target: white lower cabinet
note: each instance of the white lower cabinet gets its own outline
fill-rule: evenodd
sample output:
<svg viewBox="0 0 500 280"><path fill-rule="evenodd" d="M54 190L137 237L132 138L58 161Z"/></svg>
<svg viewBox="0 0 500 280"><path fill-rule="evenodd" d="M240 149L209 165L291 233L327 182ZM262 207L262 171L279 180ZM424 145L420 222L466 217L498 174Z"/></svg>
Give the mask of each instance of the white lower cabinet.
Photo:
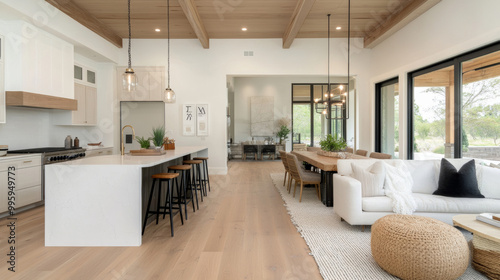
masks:
<svg viewBox="0 0 500 280"><path fill-rule="evenodd" d="M24 206L37 202L42 201L42 176L41 155L30 155L28 156L10 156L0 159L0 213L6 212L8 209L8 203L9 199L15 202L15 208L16 210ZM14 193L9 195L9 186L9 182L13 182L10 186L16 186L13 189ZM15 173L15 175L9 174L9 171Z"/></svg>

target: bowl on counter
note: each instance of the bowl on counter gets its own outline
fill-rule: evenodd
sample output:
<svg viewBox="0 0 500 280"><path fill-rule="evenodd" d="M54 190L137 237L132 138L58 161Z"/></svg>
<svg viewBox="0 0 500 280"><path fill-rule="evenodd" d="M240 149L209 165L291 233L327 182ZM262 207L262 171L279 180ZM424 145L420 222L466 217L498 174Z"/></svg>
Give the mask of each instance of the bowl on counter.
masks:
<svg viewBox="0 0 500 280"><path fill-rule="evenodd" d="M0 145L0 157L2 156L6 156L8 149L8 145Z"/></svg>

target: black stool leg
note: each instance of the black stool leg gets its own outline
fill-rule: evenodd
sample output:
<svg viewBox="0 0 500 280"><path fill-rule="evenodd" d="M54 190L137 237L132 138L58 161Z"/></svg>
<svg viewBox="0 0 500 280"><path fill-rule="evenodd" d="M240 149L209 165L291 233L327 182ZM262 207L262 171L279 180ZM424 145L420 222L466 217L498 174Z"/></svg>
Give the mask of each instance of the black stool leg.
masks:
<svg viewBox="0 0 500 280"><path fill-rule="evenodd" d="M205 161L205 166L206 176L205 180L206 179L208 186L208 191L211 191L210 182L208 170L208 162L207 160L203 160Z"/></svg>
<svg viewBox="0 0 500 280"><path fill-rule="evenodd" d="M178 184L176 184L176 188L179 199L177 200L178 208L180 215L181 219L181 223L183 226L183 217L181 203L181 196L180 189ZM173 181L171 184L171 188L173 188Z"/></svg>
<svg viewBox="0 0 500 280"><path fill-rule="evenodd" d="M158 185L159 185L158 190L157 203L156 220L156 224L158 224L159 218L160 209L161 203L161 195L162 185L162 181L160 178Z"/></svg>
<svg viewBox="0 0 500 280"><path fill-rule="evenodd" d="M194 189L194 193L196 200L196 207L199 211L199 205L197 193L197 189L194 179L193 181L194 171L195 171L193 167L193 174L190 173L188 174L189 184L187 184L191 186L191 190L193 193L193 187Z"/></svg>
<svg viewBox="0 0 500 280"><path fill-rule="evenodd" d="M149 210L151 204L154 188L155 183L156 179L153 179L153 181L151 189L149 198L145 216L144 221L142 232L142 236L144 234L145 228L146 227L148 218Z"/></svg>
<svg viewBox="0 0 500 280"><path fill-rule="evenodd" d="M197 181L198 183L200 192L201 202L203 202L204 198L203 200L204 195L203 188L200 179L200 169L199 164L195 164L195 170L193 171L195 186L195 188L198 188L196 184Z"/></svg>
<svg viewBox="0 0 500 280"><path fill-rule="evenodd" d="M167 182L167 186L168 190L167 189L168 197L169 211L171 230L171 235L173 238L174 234L173 221L172 204L171 202L172 196L171 191L170 180Z"/></svg>

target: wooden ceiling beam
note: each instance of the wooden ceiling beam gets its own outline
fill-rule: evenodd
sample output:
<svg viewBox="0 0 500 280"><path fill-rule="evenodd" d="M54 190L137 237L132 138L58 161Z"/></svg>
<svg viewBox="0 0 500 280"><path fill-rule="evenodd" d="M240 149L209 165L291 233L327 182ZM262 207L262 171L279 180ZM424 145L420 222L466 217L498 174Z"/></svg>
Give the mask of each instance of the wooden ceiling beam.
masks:
<svg viewBox="0 0 500 280"><path fill-rule="evenodd" d="M364 48L372 48L374 47L401 29L409 23L441 1L442 0L414 0L411 2L398 13L394 14L390 16L376 28L372 31L367 34L364 38Z"/></svg>
<svg viewBox="0 0 500 280"><path fill-rule="evenodd" d="M195 5L194 0L178 0L179 3L183 11L195 33L204 48L207 49L209 48L209 39L208 34L202 21L199 14L198 10Z"/></svg>
<svg viewBox="0 0 500 280"><path fill-rule="evenodd" d="M119 48L122 48L122 38L116 34L113 30L108 27L95 17L86 10L77 5L71 0L44 0L48 3L52 5L72 18L81 24L94 32L111 43Z"/></svg>
<svg viewBox="0 0 500 280"><path fill-rule="evenodd" d="M298 0L296 7L284 34L283 37L283 48L288 49L291 45L299 32L308 15L312 8L316 0Z"/></svg>

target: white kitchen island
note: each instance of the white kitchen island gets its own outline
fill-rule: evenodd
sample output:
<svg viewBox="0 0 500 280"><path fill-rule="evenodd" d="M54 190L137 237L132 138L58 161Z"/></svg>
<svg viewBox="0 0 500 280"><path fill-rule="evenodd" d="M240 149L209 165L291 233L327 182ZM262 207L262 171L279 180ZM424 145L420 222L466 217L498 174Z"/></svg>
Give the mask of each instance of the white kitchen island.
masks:
<svg viewBox="0 0 500 280"><path fill-rule="evenodd" d="M143 198L150 188L149 179L153 173L166 172L168 166L181 163L184 157L208 156L208 147L198 146L184 147L180 146L173 150L168 150L165 155L157 156L150 156L112 155L92 157L45 166L45 246L140 246L142 242L141 232L144 207Z"/></svg>

